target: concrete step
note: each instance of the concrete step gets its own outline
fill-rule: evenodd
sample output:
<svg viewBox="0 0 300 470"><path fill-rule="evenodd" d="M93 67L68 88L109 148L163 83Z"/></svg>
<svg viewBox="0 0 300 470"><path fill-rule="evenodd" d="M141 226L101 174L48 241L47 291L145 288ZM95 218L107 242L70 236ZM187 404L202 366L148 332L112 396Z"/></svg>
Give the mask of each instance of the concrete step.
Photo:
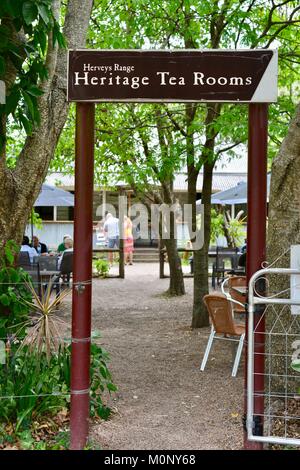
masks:
<svg viewBox="0 0 300 470"><path fill-rule="evenodd" d="M136 263L158 263L158 258L133 258L133 262Z"/></svg>
<svg viewBox="0 0 300 470"><path fill-rule="evenodd" d="M134 250L133 257L134 262L158 262L159 260L159 255L158 250L151 248L139 248Z"/></svg>
<svg viewBox="0 0 300 470"><path fill-rule="evenodd" d="M139 258L148 258L159 259L159 255L157 254L144 254L146 253L136 254L134 252L133 256L138 259Z"/></svg>
<svg viewBox="0 0 300 470"><path fill-rule="evenodd" d="M151 254L149 253L155 254L153 253L158 253L158 250L154 248L135 248L134 251L136 253L147 253Z"/></svg>

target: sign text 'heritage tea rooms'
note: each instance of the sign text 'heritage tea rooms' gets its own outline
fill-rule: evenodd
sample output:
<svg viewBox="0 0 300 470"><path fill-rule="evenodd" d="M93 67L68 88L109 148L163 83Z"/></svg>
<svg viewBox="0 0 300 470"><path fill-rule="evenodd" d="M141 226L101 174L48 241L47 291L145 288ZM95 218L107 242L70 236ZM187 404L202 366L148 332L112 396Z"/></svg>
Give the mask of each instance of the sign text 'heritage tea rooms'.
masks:
<svg viewBox="0 0 300 470"><path fill-rule="evenodd" d="M68 101L75 101L106 102L110 101L123 102L129 101L142 102L243 102L275 102L277 98L277 50L238 50L230 51L214 50L192 51L188 50L178 51L106 50L84 50L69 50L68 79Z"/></svg>

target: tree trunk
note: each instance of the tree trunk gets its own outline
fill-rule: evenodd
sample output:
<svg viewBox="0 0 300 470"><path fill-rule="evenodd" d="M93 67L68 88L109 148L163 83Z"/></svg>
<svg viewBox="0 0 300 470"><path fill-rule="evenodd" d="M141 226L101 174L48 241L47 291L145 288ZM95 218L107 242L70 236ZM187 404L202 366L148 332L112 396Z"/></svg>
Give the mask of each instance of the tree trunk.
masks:
<svg viewBox="0 0 300 470"><path fill-rule="evenodd" d="M224 235L226 239L228 247L234 248L234 242L229 232L229 228L226 211L224 206L221 206L220 210L219 208L219 213L222 214L223 218L223 225Z"/></svg>
<svg viewBox="0 0 300 470"><path fill-rule="evenodd" d="M221 105L217 103L207 105L207 113L205 122L206 128L206 140L201 158L204 162L203 169L202 202L204 206L204 242L203 247L199 250L194 252L194 292L193 305L192 328L198 328L203 327L209 324L208 314L206 308L203 303L203 296L209 293L208 282L208 253L210 241L211 223L211 206L212 178L215 161L214 149L215 145L215 141L218 131L214 129L214 122L220 113ZM194 197L194 183L192 182L189 188L192 192L191 197Z"/></svg>
<svg viewBox="0 0 300 470"><path fill-rule="evenodd" d="M177 240L175 236L175 215L173 211L170 211L170 227L163 227L163 223L160 226L161 235L164 234L163 238L163 242L166 248L168 259L169 268L170 274L170 279L169 288L167 292L169 295L176 296L185 295L185 289L182 268L181 261L178 253L177 246ZM166 191L164 191L166 199L168 200L168 204L170 204L170 200L167 196Z"/></svg>
<svg viewBox="0 0 300 470"><path fill-rule="evenodd" d="M39 98L40 125L31 135L27 137L23 148L17 160L16 168L12 170L6 167L5 157L0 158L0 192L1 196L0 219L0 248L9 239L14 239L17 243L21 241L30 213L47 173L50 161L54 153L55 148L68 114L68 106L66 101L67 49L56 50L51 48L51 40L48 50L47 64L49 79L42 84L44 94ZM64 28L64 32L69 48L84 47L93 0L69 0Z"/></svg>
<svg viewBox="0 0 300 470"><path fill-rule="evenodd" d="M208 271L208 253L210 241L210 230L211 208L212 177L213 173L214 161L213 163L206 163L204 166L202 198L202 203L204 206L204 243L202 248L194 252L194 294L193 305L192 328L199 328L210 325L207 311L203 301L203 296L209 293L208 280L209 282Z"/></svg>
<svg viewBox="0 0 300 470"><path fill-rule="evenodd" d="M168 240L163 240L166 248L168 259L170 274L170 282L168 291L167 291L169 295L176 296L185 295L185 289L182 269L181 262L177 249L177 241L174 239L170 239Z"/></svg>
<svg viewBox="0 0 300 470"><path fill-rule="evenodd" d="M267 256L269 264L275 262L274 267L290 267L290 246L294 244L300 244L300 189L299 185L300 163L300 103L296 109L296 113L290 124L287 135L282 144L279 152L272 165L271 187L270 191ZM276 337L272 335L272 354L278 353L279 356L272 357L272 362L266 365L271 368L272 380L271 386L275 390L282 390L284 383L280 379L280 375L286 373L285 369L286 365L279 354L284 354L286 349L285 336L277 335ZM266 317L266 328L267 332L281 333L288 331L293 320L289 309L285 308L275 326L274 326L277 316L282 309L276 307L268 310ZM270 276L270 292L279 292L289 288L289 276ZM287 354L292 354L291 341L296 338L290 334L287 346ZM293 374L292 370L289 366L288 373ZM290 290L284 295L290 297ZM294 330L295 335L300 332Z"/></svg>
<svg viewBox="0 0 300 470"><path fill-rule="evenodd" d="M268 243L267 251L268 255L268 259L271 263L280 256L293 244L300 242L300 190L299 185L300 163L300 103L296 110L296 114L289 127L287 135L284 140L277 156L273 161L269 204ZM281 260L281 266L289 267L289 252Z"/></svg>

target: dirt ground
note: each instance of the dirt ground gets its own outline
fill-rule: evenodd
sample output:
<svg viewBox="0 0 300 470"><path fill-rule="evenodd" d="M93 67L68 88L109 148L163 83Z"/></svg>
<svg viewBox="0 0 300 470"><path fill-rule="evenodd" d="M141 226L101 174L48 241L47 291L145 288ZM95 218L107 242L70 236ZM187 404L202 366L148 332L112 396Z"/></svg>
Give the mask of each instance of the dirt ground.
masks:
<svg viewBox="0 0 300 470"><path fill-rule="evenodd" d="M168 286L168 279L158 280L158 264L138 264L126 267L126 279L95 279L93 283L93 327L102 330L101 344L111 355L110 369L118 389L111 404L115 412L109 421L92 426L91 439L104 449L152 450L191 449L242 449L242 437L243 369L242 364L236 378L231 377L232 358L233 350L230 342L216 340L204 373L199 370L209 332L209 328L194 331L190 329L192 306L192 279L186 279L187 295L180 298L169 298L163 295Z"/></svg>

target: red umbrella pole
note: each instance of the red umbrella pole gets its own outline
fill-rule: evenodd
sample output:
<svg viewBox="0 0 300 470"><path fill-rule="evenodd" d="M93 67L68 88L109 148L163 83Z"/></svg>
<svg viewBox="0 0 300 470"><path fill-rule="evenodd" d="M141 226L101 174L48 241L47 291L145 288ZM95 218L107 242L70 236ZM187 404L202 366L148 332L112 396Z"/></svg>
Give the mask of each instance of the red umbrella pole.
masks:
<svg viewBox="0 0 300 470"><path fill-rule="evenodd" d="M89 428L88 424L90 396L89 392L90 382L91 305L92 253L93 201L94 153L94 121L95 105L88 103L76 103L76 146L75 169L75 199L74 222L74 254L73 277L72 326L71 380L71 416L70 420L71 434L71 449L78 450L83 449L87 442Z"/></svg>

